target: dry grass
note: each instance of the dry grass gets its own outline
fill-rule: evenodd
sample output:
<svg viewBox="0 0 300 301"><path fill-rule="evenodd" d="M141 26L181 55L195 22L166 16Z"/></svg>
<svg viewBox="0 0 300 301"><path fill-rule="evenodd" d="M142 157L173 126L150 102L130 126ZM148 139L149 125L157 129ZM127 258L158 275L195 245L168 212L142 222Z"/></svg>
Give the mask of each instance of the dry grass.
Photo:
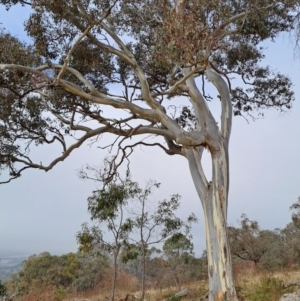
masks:
<svg viewBox="0 0 300 301"><path fill-rule="evenodd" d="M207 284L203 281L197 281L199 282L195 282L185 283L180 289L174 286L157 290L153 289L147 290L146 297L146 301L150 301L163 300L169 298L173 296L178 292L188 287L191 291L188 296L180 298L182 299L180 300L199 300L199 296L203 296L207 291ZM140 295L140 294L139 291L136 295L137 299Z"/></svg>
<svg viewBox="0 0 300 301"><path fill-rule="evenodd" d="M292 269L284 269L275 271L271 273L262 271L253 266L250 265L246 266L234 266L235 281L239 297L241 301L267 301L268 295L264 295L264 284L271 283L274 287L272 290L272 301L278 300L281 295L288 291L282 288L282 283L286 284L292 281L300 281L300 270ZM25 297L21 298L20 301L35 301L39 300L46 301L71 301L75 300L108 301L111 290L111 279L108 270L104 278L94 290L86 293L70 293L62 291L49 287L43 290L35 290ZM139 280L123 272L119 274L117 285L116 296L115 300L123 299L128 293L130 296L129 301L134 300L136 301L140 299L141 293L139 289ZM205 281L184 283L180 289L190 288L191 292L188 296L181 298L182 301L199 301L200 297L207 295L207 284ZM170 286L171 287L158 289L148 288L146 292L146 301L161 301L172 296L180 290L176 287ZM295 286L293 290L298 289Z"/></svg>
<svg viewBox="0 0 300 301"><path fill-rule="evenodd" d="M248 266L247 268L239 269L237 272L235 269L235 282L240 299L246 301L266 301L268 297L258 297L263 294L264 290L267 295L268 291L270 295L274 295L272 301L277 301L285 293L297 290L297 286L286 289L283 286L288 283L294 281L300 282L300 270L292 268L287 268L271 272L263 271L253 266Z"/></svg>
<svg viewBox="0 0 300 301"><path fill-rule="evenodd" d="M139 285L138 280L125 274L119 275L118 282L115 300L124 299L127 294L131 294L130 295L129 301L136 300L134 301L140 300L141 296L141 292L139 289ZM111 290L111 286L109 281L100 282L98 287L92 291L86 293L80 294L78 293L74 294L70 294L62 301L77 301L81 300L100 301L108 301L110 294ZM146 290L145 301L152 301L163 300L171 297L179 291L178 287L172 286L171 287L158 289L151 288ZM207 293L207 284L203 281L197 282L185 283L181 289L189 288L191 291L187 297L180 298L182 301L189 300L199 300L199 296L201 296ZM48 299L45 301L60 301L55 299L50 300ZM28 299L22 301L32 301Z"/></svg>

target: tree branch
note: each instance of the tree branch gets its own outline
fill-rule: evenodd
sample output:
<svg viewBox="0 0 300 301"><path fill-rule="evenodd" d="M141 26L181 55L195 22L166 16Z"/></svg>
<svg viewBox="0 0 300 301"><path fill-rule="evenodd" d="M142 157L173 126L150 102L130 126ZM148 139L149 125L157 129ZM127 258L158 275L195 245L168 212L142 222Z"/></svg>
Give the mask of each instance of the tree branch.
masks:
<svg viewBox="0 0 300 301"><path fill-rule="evenodd" d="M89 25L86 30L82 33L71 48L65 60L64 59L64 63L57 77L57 81L60 81L61 77L62 79L63 73L64 73L71 58L71 56L73 52L76 47L81 41L88 33L91 30L92 26L93 25Z"/></svg>
<svg viewBox="0 0 300 301"><path fill-rule="evenodd" d="M205 196L209 185L203 170L201 163L201 159L204 147L200 147L196 148L184 149L185 155L189 163L189 166L196 189L201 200L205 200Z"/></svg>
<svg viewBox="0 0 300 301"><path fill-rule="evenodd" d="M186 81L186 83L189 89L188 88L188 93L190 97L190 100L193 106L195 113L197 121L199 127L203 129L211 128L211 130L217 129L216 128L216 123L213 116L210 111L204 98L200 92L195 82L194 76L190 76ZM184 71L185 75L190 73L189 68L185 68Z"/></svg>
<svg viewBox="0 0 300 301"><path fill-rule="evenodd" d="M119 46L122 51L119 50L109 45L103 43L98 40L95 36L90 33L87 34L93 44L103 50L115 55L125 61L132 69L134 71L140 82L143 99L144 99L151 109L155 110L159 117L158 120L167 128L171 131L173 135L183 138L183 134L181 129L176 122L167 116L165 112L165 108L157 101L152 97L147 79L144 72L142 70L138 65L133 54L129 50L126 46L120 39L116 33L105 24L101 21L101 25L103 28L109 35ZM73 24L81 30L84 31L83 27L78 21Z"/></svg>
<svg viewBox="0 0 300 301"><path fill-rule="evenodd" d="M215 86L220 94L222 106L221 117L221 132L223 137L228 144L229 141L232 124L232 107L230 94L229 89L226 83L222 77L214 71L211 67L207 67L205 74L208 78Z"/></svg>
<svg viewBox="0 0 300 301"><path fill-rule="evenodd" d="M204 72L205 68L202 66L194 68L190 68L193 69L182 78L175 83L171 88L165 91L158 93L153 93L152 96L155 97L159 95L169 95L175 92L179 88L181 88L181 85L192 76L196 73L199 73Z"/></svg>

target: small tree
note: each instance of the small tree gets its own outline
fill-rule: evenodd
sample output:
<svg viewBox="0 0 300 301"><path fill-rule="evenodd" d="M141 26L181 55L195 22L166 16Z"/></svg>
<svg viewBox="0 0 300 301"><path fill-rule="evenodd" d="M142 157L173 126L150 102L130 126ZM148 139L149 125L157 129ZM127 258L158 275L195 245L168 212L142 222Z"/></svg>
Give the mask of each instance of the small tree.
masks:
<svg viewBox="0 0 300 301"><path fill-rule="evenodd" d="M300 230L297 226L296 228L294 222L287 224L285 228L281 231L283 238L285 249L284 257L286 258L287 264L291 265L300 263Z"/></svg>
<svg viewBox="0 0 300 301"><path fill-rule="evenodd" d="M163 246L163 250L168 259L168 264L171 270L172 276L176 283L179 289L181 289L181 279L189 268L188 269L188 264L194 256L193 256L193 245L189 238L181 233L177 233L166 240Z"/></svg>
<svg viewBox="0 0 300 301"><path fill-rule="evenodd" d="M112 253L113 257L113 268L112 283L111 300L114 301L118 266L117 262L120 251L123 245L127 244L129 234L131 233L133 225L129 219L125 217L124 207L128 204L128 200L134 193L135 189L131 182L126 180L120 184L111 183L104 188L93 192L92 196L88 198L88 210L91 215L92 221L96 221L98 225L89 228L86 223L82 225L82 230L77 233L77 240L80 245L79 250L85 252L97 251L100 252L107 251ZM113 242L107 241L104 237L103 225L105 225L109 231L113 236Z"/></svg>
<svg viewBox="0 0 300 301"><path fill-rule="evenodd" d="M185 231L186 236L190 234L191 224L197 221L197 220L194 214L189 215L186 222L175 216L180 205L180 196L177 194L171 196L170 200L164 200L157 203L157 205L150 205L151 201L148 199L154 188L159 188L160 184L153 181L150 181L144 189L139 188L138 186L133 200L135 205L131 213L133 217L132 220L138 238L136 239L130 238L135 241L141 256L142 268L142 300L144 300L145 292L146 259L147 254L151 246L162 242L169 238L169 237L179 235L179 231ZM131 254L135 254L131 250L137 249L136 248L130 248Z"/></svg>
<svg viewBox="0 0 300 301"><path fill-rule="evenodd" d="M228 227L231 246L231 251L233 256L240 259L252 261L257 266L268 251L271 251L276 243L278 236L274 232L267 230L261 230L259 225L257 221L251 221L244 213L241 217L242 219L240 222L240 228Z"/></svg>
<svg viewBox="0 0 300 301"><path fill-rule="evenodd" d="M285 252L284 256L290 265L291 264L300 263L300 196L295 204L294 202L290 207L291 212L292 210L292 214L291 218L292 220L289 224L288 223L284 229L282 229L281 233L283 237L285 248Z"/></svg>
<svg viewBox="0 0 300 301"><path fill-rule="evenodd" d="M166 240L164 244L163 249L165 253L168 257L176 257L178 258L183 256L187 254L192 254L193 252L193 247L194 249L192 242L186 236L181 233L177 233L167 240Z"/></svg>
<svg viewBox="0 0 300 301"><path fill-rule="evenodd" d="M156 206L148 199L152 193L154 188L159 188L160 184L154 181L150 181L144 189L140 188L138 183L134 182L128 177L124 180L119 179L122 184L108 184L103 190L94 192L92 197L88 199L88 209L92 216L92 220L96 220L101 223L106 222L108 230L112 232L114 238L113 247L110 243L104 242L103 235L103 231L97 227L88 228L87 224L83 224L82 230L77 236L79 242L82 250L88 252L94 249L95 244L103 248L112 250L114 255L114 272L113 291L114 293L117 268L117 260L122 248L121 260L124 262L140 257L142 265L142 277L141 281L142 291L142 299L144 301L145 291L146 258L149 253L150 247L164 241L173 235L177 234L181 231L185 231L186 235L189 235L192 223L198 221L193 213L188 217L186 222L176 216L176 212L180 205L180 196L177 194L171 196L170 200L159 201ZM106 167L99 169L94 167L88 166L86 170L80 170L80 177L101 181L103 172ZM129 237L130 232L134 231L136 235ZM94 172L93 177L90 172ZM131 240L135 244L129 243Z"/></svg>

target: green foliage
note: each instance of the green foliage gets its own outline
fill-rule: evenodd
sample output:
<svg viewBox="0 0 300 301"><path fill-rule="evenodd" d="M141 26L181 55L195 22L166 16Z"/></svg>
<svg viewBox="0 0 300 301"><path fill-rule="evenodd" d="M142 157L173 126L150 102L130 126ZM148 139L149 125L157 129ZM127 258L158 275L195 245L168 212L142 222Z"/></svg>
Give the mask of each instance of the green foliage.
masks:
<svg viewBox="0 0 300 301"><path fill-rule="evenodd" d="M176 233L166 240L163 246L164 255L166 256L167 260L167 265L171 271L172 276L176 283L179 289L181 289L181 284L191 278L191 274L195 272L192 265L195 264L200 271L199 261L195 260L193 253L193 245L189 238L181 233Z"/></svg>
<svg viewBox="0 0 300 301"><path fill-rule="evenodd" d="M90 256L79 254L70 253L59 256L52 255L46 251L40 254L31 256L23 262L21 271L11 278L12 287L14 287L17 294L26 294L32 288L36 288L41 289L49 287L55 287L55 295L58 301L62 300L69 289L82 292L92 289L102 280L102 275L104 270L110 268L109 257L105 254L99 257Z"/></svg>
<svg viewBox="0 0 300 301"><path fill-rule="evenodd" d="M88 210L91 215L91 219L101 224L105 224L114 237L114 241L110 243L104 240L103 231L99 226L88 227L86 223L82 225L82 230L77 233L77 238L81 251L88 252L92 251L96 246L107 249L120 248L123 244L123 253L124 261L126 256L135 256L133 249L133 244L128 244L128 236L134 230L139 236L142 232L143 237L138 238L143 242L146 251L149 245L163 241L167 238L181 230L185 230L188 234L192 223L197 221L195 215L191 214L185 223L174 214L180 205L180 196L175 194L171 196L170 200L164 200L159 202L155 208L151 209L147 208L148 198L151 194L154 187L158 188L160 184L155 182L150 182L145 189L141 189L137 183L127 178L118 184L114 182L107 185L102 189L93 192L92 196L88 198ZM127 218L125 218L124 213L127 209ZM125 256L126 250L129 253Z"/></svg>
<svg viewBox="0 0 300 301"><path fill-rule="evenodd" d="M91 215L91 220L97 220L100 222L112 220L117 218L120 210L122 206L126 205L129 194L128 187L125 185L118 185L113 183L103 189L96 191L94 191L92 196L88 198L88 210Z"/></svg>
<svg viewBox="0 0 300 301"><path fill-rule="evenodd" d="M187 254L191 254L193 251L193 245L191 241L184 235L181 233L177 233L173 235L173 236L166 240L163 246L163 250L167 256L169 256L173 258L175 257L179 258L182 257Z"/></svg>
<svg viewBox="0 0 300 301"><path fill-rule="evenodd" d="M247 299L250 301L270 301L279 300L280 297L284 294L290 291L284 288L284 284L282 280L275 277L269 276L267 277L261 277L260 281L253 291L248 295L247 294Z"/></svg>
<svg viewBox="0 0 300 301"><path fill-rule="evenodd" d="M113 288L111 298L114 299L116 281L118 272L117 263L121 248L128 243L128 239L133 227L133 222L125 216L125 207L128 203L128 199L136 193L136 184L127 178L125 181L120 181L120 183L110 182L101 189L93 192L92 196L88 198L88 210L93 221L97 221L98 225L89 228L86 223L82 225L82 230L76 234L79 245L79 250L89 254L100 254L104 252L110 252L113 258L112 281ZM109 232L113 237L112 241L109 241L104 235L103 227L106 226Z"/></svg>
<svg viewBox="0 0 300 301"><path fill-rule="evenodd" d="M7 9L18 3L31 5L30 15L25 23L25 30L32 40L32 45L26 45L4 30L0 30L0 64L6 65L0 73L1 136L0 145L0 168L9 170L11 179L18 178L26 168L36 168L48 170L61 161L85 141L104 133L109 133L128 138L133 134L156 134L169 139L167 154L181 154L178 138L157 129L170 130L163 120L171 120L188 133L193 132L197 123L193 110L186 105L181 107L174 103L165 105L164 101L179 96L188 100L189 94L178 85L173 86L183 75L185 69L195 67L200 70L193 75L203 81L203 97L207 100L211 99L205 92L205 71L208 65L229 79L231 74L243 81L244 86L238 86L238 81L230 80L229 86L235 115L271 107L289 110L294 99L290 79L284 75L273 72L268 66L261 66L265 50L259 45L263 41L277 37L281 33L293 30L299 8L299 2L295 0L284 1L278 0L215 1L194 0L184 1L176 10L172 1L141 0L75 1L39 0L32 2L19 0L1 0L0 4L5 5ZM57 142L62 146L63 156L54 159L49 166L41 166L26 155L30 145L47 145ZM128 147L117 154L123 158L117 163L116 158L108 172L109 180L130 152ZM156 103L160 103L158 116L144 112L145 105L151 110L156 106L150 105L147 95ZM79 139L70 149L64 137L69 134ZM57 77L69 52L68 67L62 74L60 82ZM103 108L107 104L113 110L112 116L103 115ZM96 131L88 126L97 124L106 126ZM119 117L123 114L115 113L120 109L130 113L124 118ZM79 41L79 37L90 26L90 33ZM24 67L33 68L43 65L40 69L24 71ZM118 95L114 95L114 87L122 90ZM12 70L6 64L19 64ZM77 133L90 132L78 138ZM137 123L139 131L132 132ZM117 44L116 49L111 43L112 39ZM148 84L141 84L144 79ZM130 43L125 41L130 37Z"/></svg>
<svg viewBox="0 0 300 301"><path fill-rule="evenodd" d="M292 217L292 222L288 224L283 229L265 230L260 229L258 222L249 220L244 213L240 222L240 227L228 227L228 230L233 258L235 261L244 260L251 260L259 267L269 271L284 267L291 266L300 263L300 229L298 224L299 222L299 199L298 202L292 205L289 209L293 210Z"/></svg>
<svg viewBox="0 0 300 301"><path fill-rule="evenodd" d="M90 253L94 251L97 246L98 245L103 246L103 237L102 232L99 228L94 226L90 228L89 227L87 223L84 223L80 232L78 232L76 236L78 244L79 244L79 251L85 253Z"/></svg>
<svg viewBox="0 0 300 301"><path fill-rule="evenodd" d="M4 31L0 31L0 105L2 109L0 113L0 169L8 169L9 176L6 182L19 177L23 171L32 168L48 171L88 140L97 141L98 137L106 133L116 135L116 139L110 146L117 149L117 154L110 159L105 184L111 183L120 165L128 159L136 145L158 146L170 155L183 155L196 167L199 173L192 172L203 202L205 195L224 180L223 195L225 209L227 200L228 182L226 168L220 169L225 177L213 175L212 186L208 184L201 168L201 158L203 147L207 148L215 158L216 151L223 154L226 163L232 115L232 106L235 115L271 107L289 109L294 98L289 78L261 65L264 54L260 43L292 30L299 8L299 1L263 0L208 0L173 1L141 0L93 0L66 1L50 0L34 0L32 4L29 17L24 28L32 39L33 46L28 46ZM114 243L105 243L102 229L85 225L77 237L85 252L104 249L114 252L114 264L123 244L127 242L129 234L135 226L132 220L125 220L122 208L127 204L130 188L112 182L108 187L95 191L90 198L88 207L92 220L105 224L114 237ZM165 240L172 231L179 231L184 224L172 214L178 207L179 197L175 195L168 201L161 201L153 221L163 226L159 234ZM62 149L48 166L29 157L36 152L30 152L30 146L49 145L57 142ZM221 93L222 122L218 124L206 103L211 98L206 95L208 79L216 85L216 92ZM271 237L270 233L254 232L247 227L249 241L256 246L255 255L249 258L257 264L266 252L266 238ZM62 271L62 277L50 281L64 285L72 281L67 271ZM180 108L177 101L169 103L175 97L180 97L182 101L191 102L195 113L186 106ZM165 144L145 142L150 135L165 140ZM8 8L14 4L28 2L15 0L0 0ZM130 146L128 140L138 135L142 138ZM146 212L138 223L145 224ZM197 156L189 156L192 150L198 152ZM264 236L260 245L256 236ZM212 80L212 74L217 77L219 81ZM189 78L181 79L188 72ZM41 275L33 275L39 280ZM124 42L129 38L131 43Z"/></svg>
<svg viewBox="0 0 300 301"><path fill-rule="evenodd" d="M282 241L284 242L284 246L285 248L284 252L282 256L288 264L292 265L299 264L300 262L300 197L299 197L296 203L292 204L293 205L289 207L292 212L292 221L288 224L287 224L285 228L281 230Z"/></svg>
<svg viewBox="0 0 300 301"><path fill-rule="evenodd" d="M270 270L286 264L284 256L285 248L283 237L279 231L261 230L257 221L250 221L244 213L241 217L240 228L228 227L228 230L231 247L231 251L234 258L238 260L248 260L253 261L255 265L259 265L264 268Z"/></svg>
<svg viewBox="0 0 300 301"><path fill-rule="evenodd" d="M31 256L23 262L23 267L19 274L19 276L25 280L29 285L34 282L39 282L43 286L51 285L68 287L72 283L77 276L80 267L78 258L75 254L71 253L60 256L51 255L47 251L38 255Z"/></svg>
<svg viewBox="0 0 300 301"><path fill-rule="evenodd" d="M67 293L65 289L61 286L59 286L55 289L54 296L54 301L63 301L65 298Z"/></svg>
<svg viewBox="0 0 300 301"><path fill-rule="evenodd" d="M122 251L120 257L122 263L127 263L128 261L135 260L139 257L141 251L139 247L135 244L126 244L122 249Z"/></svg>
<svg viewBox="0 0 300 301"><path fill-rule="evenodd" d="M94 191L92 196L88 198L88 210L93 221L97 221L98 225L89 228L88 223L83 223L81 231L77 233L77 240L79 244L79 250L88 253L92 252L94 250L99 250L104 249L108 251L113 251L114 255L118 255L122 245L127 244L128 236L133 228L133 223L129 218L125 218L124 211L125 206L128 204L128 199L131 197L135 190L135 184L127 179L119 184L114 183L110 183L100 190ZM111 233L112 233L114 238L112 242L105 240L103 229L104 224Z"/></svg>
<svg viewBox="0 0 300 301"><path fill-rule="evenodd" d="M197 221L195 215L191 214L185 222L176 216L176 212L180 205L180 196L176 194L171 196L170 200L163 200L154 204L149 198L152 193L154 188L159 188L160 184L154 181L149 181L144 189L140 188L138 184L128 177L124 180L119 179L119 182L112 182L106 185L101 189L93 192L92 196L88 198L88 210L91 215L91 219L98 222L97 226L89 227L86 223L82 225L82 230L77 233L77 240L79 244L79 250L88 253L100 254L104 250L112 253L113 257L115 271L118 257L128 269L135 265L136 276L142 275L142 290L144 295L144 287L145 276L147 272L146 266L150 265L152 253L157 251L152 245L159 243L174 235L179 235L179 231L183 231L188 235L190 231L191 224ZM112 241L107 240L103 230L104 225L113 237ZM87 178L91 178L89 169L87 173L81 172L81 177ZM116 277L116 271L112 277ZM133 231L136 235L131 235ZM178 242L181 240L177 237ZM190 242L189 248L192 246Z"/></svg>
<svg viewBox="0 0 300 301"><path fill-rule="evenodd" d="M106 269L111 269L110 259L108 255L102 252L101 256L97 256L81 255L79 257L80 265L80 269L77 278L73 281L72 286L78 292L85 292L94 289L103 278L103 274Z"/></svg>
<svg viewBox="0 0 300 301"><path fill-rule="evenodd" d="M300 262L300 230L293 222L291 223L290 223L281 231L285 246L285 251L283 255L284 255L285 260L291 264L299 264Z"/></svg>
<svg viewBox="0 0 300 301"><path fill-rule="evenodd" d="M5 287L4 282L3 284L0 278L0 296L5 296L7 291L6 286Z"/></svg>

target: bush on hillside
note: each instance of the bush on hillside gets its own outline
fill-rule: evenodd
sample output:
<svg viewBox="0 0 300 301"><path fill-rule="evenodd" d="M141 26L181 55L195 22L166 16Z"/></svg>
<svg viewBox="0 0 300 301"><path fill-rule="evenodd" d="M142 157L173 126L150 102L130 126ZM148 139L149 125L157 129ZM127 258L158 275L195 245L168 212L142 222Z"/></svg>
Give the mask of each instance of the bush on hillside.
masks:
<svg viewBox="0 0 300 301"><path fill-rule="evenodd" d="M0 296L5 296L7 291L6 287L2 282L0 278Z"/></svg>

